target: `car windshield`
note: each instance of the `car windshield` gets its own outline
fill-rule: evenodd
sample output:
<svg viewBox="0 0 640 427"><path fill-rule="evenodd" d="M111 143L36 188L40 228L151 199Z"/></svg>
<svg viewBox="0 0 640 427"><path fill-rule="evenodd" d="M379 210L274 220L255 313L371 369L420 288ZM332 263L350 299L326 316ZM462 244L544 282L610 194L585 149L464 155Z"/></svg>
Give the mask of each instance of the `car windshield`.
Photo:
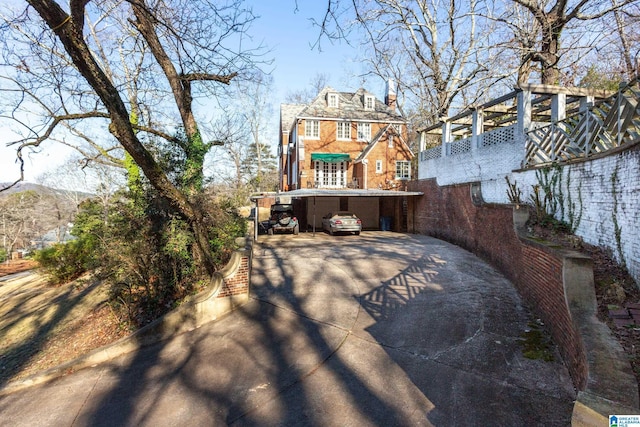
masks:
<svg viewBox="0 0 640 427"><path fill-rule="evenodd" d="M355 217L354 213L343 211L341 212L337 212L332 215L335 217Z"/></svg>

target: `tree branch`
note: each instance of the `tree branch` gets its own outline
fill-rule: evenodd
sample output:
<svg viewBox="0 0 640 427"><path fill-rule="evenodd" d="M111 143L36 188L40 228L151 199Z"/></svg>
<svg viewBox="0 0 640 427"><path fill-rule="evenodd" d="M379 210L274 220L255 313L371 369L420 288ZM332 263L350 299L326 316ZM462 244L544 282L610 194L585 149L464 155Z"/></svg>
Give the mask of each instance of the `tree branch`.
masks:
<svg viewBox="0 0 640 427"><path fill-rule="evenodd" d="M230 84L233 79L238 76L238 72L234 72L229 74L223 75L212 74L202 73L195 73L181 74L178 78L182 81L188 82L195 81L214 81L226 84Z"/></svg>

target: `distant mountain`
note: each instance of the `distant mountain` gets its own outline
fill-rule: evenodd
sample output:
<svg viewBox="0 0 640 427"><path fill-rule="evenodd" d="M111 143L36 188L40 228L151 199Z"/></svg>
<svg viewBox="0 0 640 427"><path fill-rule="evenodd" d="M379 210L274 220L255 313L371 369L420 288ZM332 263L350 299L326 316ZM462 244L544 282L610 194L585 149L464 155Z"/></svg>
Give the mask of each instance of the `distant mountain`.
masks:
<svg viewBox="0 0 640 427"><path fill-rule="evenodd" d="M38 184L27 182L20 182L12 187L0 192L0 198L5 197L11 194L20 192L29 191L34 191L40 194L54 195L58 194L69 193L69 190L62 190L53 188ZM93 196L92 194L84 192L75 192L81 198L88 198ZM0 182L0 189L8 187L12 183L4 182Z"/></svg>
<svg viewBox="0 0 640 427"><path fill-rule="evenodd" d="M55 193L54 189L41 185L28 182L19 182L12 187L0 192L0 196L4 194L9 194L26 191L32 190L38 193L42 193L47 194ZM0 189L3 189L9 186L11 183L6 182L2 182L0 185Z"/></svg>

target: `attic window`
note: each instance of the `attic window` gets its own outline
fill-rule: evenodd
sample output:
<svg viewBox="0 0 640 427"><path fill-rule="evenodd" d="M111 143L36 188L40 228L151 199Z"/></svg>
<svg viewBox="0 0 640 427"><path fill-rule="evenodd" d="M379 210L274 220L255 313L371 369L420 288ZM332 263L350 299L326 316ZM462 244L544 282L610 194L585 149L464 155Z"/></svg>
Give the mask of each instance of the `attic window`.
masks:
<svg viewBox="0 0 640 427"><path fill-rule="evenodd" d="M330 93L327 95L327 99L328 107L334 108L338 108L339 104L339 100L338 95L337 93Z"/></svg>
<svg viewBox="0 0 640 427"><path fill-rule="evenodd" d="M372 95L365 95L364 102L364 106L365 110L374 110L375 102L375 97Z"/></svg>

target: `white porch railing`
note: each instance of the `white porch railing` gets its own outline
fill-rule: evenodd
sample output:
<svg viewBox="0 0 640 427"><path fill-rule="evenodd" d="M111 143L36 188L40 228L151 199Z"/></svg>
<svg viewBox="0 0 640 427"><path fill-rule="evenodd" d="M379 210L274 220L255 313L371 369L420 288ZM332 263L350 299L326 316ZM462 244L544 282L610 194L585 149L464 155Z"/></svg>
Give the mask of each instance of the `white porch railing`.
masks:
<svg viewBox="0 0 640 427"><path fill-rule="evenodd" d="M521 167L532 167L579 158L585 158L640 139L640 96L639 81L637 77L617 92L541 85L525 85L511 93L484 104L465 111L453 117L442 118L440 122L421 131L420 162L424 168L429 161L443 157L460 155L479 149L515 142L525 155L521 162ZM427 141L437 136L440 140L440 145L426 150Z"/></svg>
<svg viewBox="0 0 640 427"><path fill-rule="evenodd" d="M640 139L640 92L631 86L627 86L619 91L615 96L600 101L588 108L560 121L526 132L526 145L525 166L536 166L556 162L563 162L578 158L586 158Z"/></svg>
<svg viewBox="0 0 640 427"><path fill-rule="evenodd" d="M512 125L507 127L497 129L481 134L480 139L480 147L489 147L491 146L509 143L513 143L515 140L516 125Z"/></svg>
<svg viewBox="0 0 640 427"><path fill-rule="evenodd" d="M502 144L513 143L515 139L516 126L512 125L502 128L500 128L478 135L478 148L484 148ZM450 143L446 143L446 155L451 156L466 153L473 150L473 137L467 137ZM443 153L441 146L420 151L420 161L426 161L442 157Z"/></svg>

